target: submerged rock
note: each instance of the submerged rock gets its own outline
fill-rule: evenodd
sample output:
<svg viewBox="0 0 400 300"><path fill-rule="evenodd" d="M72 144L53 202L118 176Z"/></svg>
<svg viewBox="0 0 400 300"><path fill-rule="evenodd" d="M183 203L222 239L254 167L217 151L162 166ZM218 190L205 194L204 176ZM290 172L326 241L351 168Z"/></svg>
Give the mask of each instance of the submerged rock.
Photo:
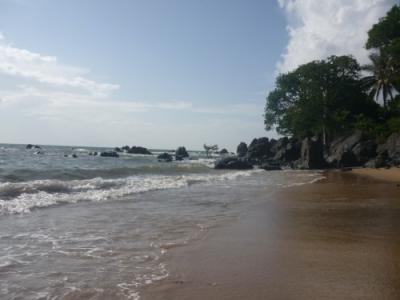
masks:
<svg viewBox="0 0 400 300"><path fill-rule="evenodd" d="M26 149L41 149L41 147L37 145L29 144L26 146Z"/></svg>
<svg viewBox="0 0 400 300"><path fill-rule="evenodd" d="M104 151L106 152L101 152L100 155L102 157L114 157L118 158L119 156L119 154L117 152L113 151Z"/></svg>
<svg viewBox="0 0 400 300"><path fill-rule="evenodd" d="M173 159L172 155L171 155L167 153L163 153L157 156L158 161L163 162L171 162Z"/></svg>
<svg viewBox="0 0 400 300"><path fill-rule="evenodd" d="M253 169L253 166L247 161L246 160L235 157L225 157L227 158L222 158L216 161L215 164L215 169L231 169L244 170Z"/></svg>

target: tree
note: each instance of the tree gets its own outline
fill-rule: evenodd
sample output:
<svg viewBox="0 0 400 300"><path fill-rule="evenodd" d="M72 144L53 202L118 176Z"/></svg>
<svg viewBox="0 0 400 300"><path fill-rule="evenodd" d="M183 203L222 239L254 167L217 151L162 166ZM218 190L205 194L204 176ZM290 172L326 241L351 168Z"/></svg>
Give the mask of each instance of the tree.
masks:
<svg viewBox="0 0 400 300"><path fill-rule="evenodd" d="M394 92L396 91L395 84L397 75L392 63L389 57L384 53L372 53L370 56L372 63L363 67L364 70L368 71L371 75L363 78L366 87L369 89L370 93L377 102L379 98L382 94L383 103L386 110L389 106L389 100L392 102L394 98Z"/></svg>
<svg viewBox="0 0 400 300"><path fill-rule="evenodd" d="M368 101L360 77L360 67L356 60L349 56L332 56L325 60L314 61L299 67L295 70L286 74L278 75L276 82L276 87L268 96L265 111L265 126L268 131L274 126L279 133L299 137L315 135L322 135L325 144L337 132L347 129L359 114L372 115L376 105Z"/></svg>
<svg viewBox="0 0 400 300"><path fill-rule="evenodd" d="M371 94L377 101L382 94L383 103L385 108L389 109L389 100L392 102L394 98L394 94L400 90L400 7L395 4L386 16L380 19L378 23L371 28L368 33L368 40L365 47L374 51L370 56L372 64L365 66L364 69L370 72L371 75L366 77L364 81L370 89Z"/></svg>

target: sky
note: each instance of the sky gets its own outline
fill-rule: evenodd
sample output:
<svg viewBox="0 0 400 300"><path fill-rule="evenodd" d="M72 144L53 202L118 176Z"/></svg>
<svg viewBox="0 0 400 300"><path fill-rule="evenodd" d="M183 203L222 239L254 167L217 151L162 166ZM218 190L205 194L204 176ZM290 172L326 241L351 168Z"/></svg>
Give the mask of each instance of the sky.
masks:
<svg viewBox="0 0 400 300"><path fill-rule="evenodd" d="M368 53L364 48L368 29L398 1L391 0L132 0L0 0L0 143L106 146L137 145L153 148L173 149L182 145L190 149L201 149L204 142L234 151L240 141L249 142L255 137L277 137L276 133L264 131L263 116L266 95L273 89L276 75L290 71L302 64L331 55L351 54L362 63L368 62Z"/></svg>

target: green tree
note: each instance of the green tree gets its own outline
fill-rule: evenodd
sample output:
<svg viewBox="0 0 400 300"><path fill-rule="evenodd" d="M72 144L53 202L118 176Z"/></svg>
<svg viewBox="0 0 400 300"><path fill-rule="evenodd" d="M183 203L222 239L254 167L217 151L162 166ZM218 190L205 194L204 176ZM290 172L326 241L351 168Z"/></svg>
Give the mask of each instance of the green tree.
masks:
<svg viewBox="0 0 400 300"><path fill-rule="evenodd" d="M376 106L372 101L368 102L360 77L360 67L356 60L349 56L332 56L325 60L314 61L299 67L295 70L286 74L279 75L276 80L276 88L268 95L265 110L265 124L267 131L276 126L277 131L282 134L300 137L315 135L322 135L325 145L335 133L349 128L359 114L373 115Z"/></svg>
<svg viewBox="0 0 400 300"><path fill-rule="evenodd" d="M395 4L386 16L380 19L378 23L371 28L368 33L368 39L365 47L374 51L370 56L372 64L365 66L364 69L370 72L371 75L367 76L364 80L369 87L371 93L377 101L381 95L382 97L384 106L387 110L390 106L388 101L393 102L394 95L400 91L400 7Z"/></svg>
<svg viewBox="0 0 400 300"><path fill-rule="evenodd" d="M364 70L368 71L371 75L364 77L363 80L370 93L377 102L381 95L385 109L389 109L389 98L391 103L394 98L394 94L396 90L395 86L397 77L397 71L394 67L393 63L391 63L391 59L383 52L381 54L377 53L371 53L370 58L372 63L363 67Z"/></svg>

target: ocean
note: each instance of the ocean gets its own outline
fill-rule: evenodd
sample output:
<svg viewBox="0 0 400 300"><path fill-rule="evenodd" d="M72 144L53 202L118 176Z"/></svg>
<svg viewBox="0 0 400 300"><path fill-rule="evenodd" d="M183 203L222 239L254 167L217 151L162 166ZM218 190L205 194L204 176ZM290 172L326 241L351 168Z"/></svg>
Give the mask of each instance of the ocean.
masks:
<svg viewBox="0 0 400 300"><path fill-rule="evenodd" d="M239 216L245 207L274 197L269 197L280 190L295 185L309 184L324 178L319 171L267 171L256 169L248 171L213 170L214 159L206 158L203 152L189 151L191 159L175 162L158 162L156 157L161 151L153 150L153 155L122 154L119 158L91 156L89 152L111 150L104 148L82 147L42 146L40 155L37 149L26 150L24 145L0 144L0 299L140 299L140 289L169 276L168 263L164 258L166 253L176 247L183 246L205 235L212 228Z"/></svg>

